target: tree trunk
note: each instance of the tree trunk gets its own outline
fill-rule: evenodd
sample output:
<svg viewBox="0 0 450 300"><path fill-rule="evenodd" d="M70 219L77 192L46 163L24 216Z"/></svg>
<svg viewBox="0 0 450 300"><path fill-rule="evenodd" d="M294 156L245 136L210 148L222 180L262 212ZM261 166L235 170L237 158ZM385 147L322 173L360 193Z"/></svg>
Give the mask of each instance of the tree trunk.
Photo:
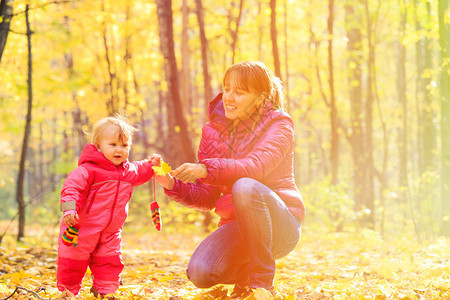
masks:
<svg viewBox="0 0 450 300"><path fill-rule="evenodd" d="M276 0L270 0L271 18L271 33L272 49L274 61L274 69L275 75L281 79L281 70L279 54L278 46L277 41L277 37L276 16Z"/></svg>
<svg viewBox="0 0 450 300"><path fill-rule="evenodd" d="M290 98L290 94L289 79L290 75L289 70L289 59L288 38L288 25L287 27L288 19L288 15L287 15L289 7L288 6L288 0L285 0L284 3L284 38L285 36L284 43L284 47L285 65L284 63L285 69L285 75L284 84L286 92L286 109L289 114L291 114L291 109L292 104Z"/></svg>
<svg viewBox="0 0 450 300"><path fill-rule="evenodd" d="M439 31L441 51L441 66L442 68L440 76L441 110L441 172L441 201L442 211L440 233L446 236L450 236L450 202L448 198L450 194L450 126L450 51L450 27L449 23L444 21L450 5L448 0L439 0Z"/></svg>
<svg viewBox="0 0 450 300"><path fill-rule="evenodd" d="M186 113L190 113L192 108L192 89L190 81L190 57L189 38L188 34L189 26L189 8L187 0L183 0L181 9L182 13L182 17L181 50L181 58L182 62L181 71L181 100L183 108Z"/></svg>
<svg viewBox="0 0 450 300"><path fill-rule="evenodd" d="M5 47L9 31L11 21L12 17L12 6L13 0L1 0L0 5L0 19L2 19L2 21L0 25L0 63L1 61L2 55Z"/></svg>
<svg viewBox="0 0 450 300"><path fill-rule="evenodd" d="M398 153L398 176L399 196L398 198L400 203L407 205L408 194L406 192L408 185L408 121L406 89L407 86L406 81L406 48L403 44L402 41L405 34L407 17L407 9L403 0L399 0L400 8L400 22L399 35L397 43L397 50L398 54L397 65L397 81L398 99L400 111L399 116L401 125L398 129L397 147ZM382 221L381 219L382 230L384 227L385 215L386 207L382 207ZM403 210L404 221L412 217L408 216L408 212Z"/></svg>
<svg viewBox="0 0 450 300"><path fill-rule="evenodd" d="M361 20L359 14L357 14L353 5L345 5L346 15L345 17L348 40L347 46L348 56L348 63L345 65L349 66L348 74L349 92L349 97L351 109L351 129L350 142L352 151L353 165L353 187L354 209L356 213L359 213L363 207L365 192L365 180L366 176L364 143L363 139L362 114L362 89L361 85L362 79L362 71L361 60L362 62L361 47L362 41L360 25Z"/></svg>
<svg viewBox="0 0 450 300"><path fill-rule="evenodd" d="M178 72L176 62L173 35L172 0L156 0L157 10L159 25L160 44L165 62L165 71L168 88L169 98L167 103L171 105L168 110L169 126L169 135L175 136L178 142L172 145L173 161L177 164L185 162L192 162L196 160L196 157L189 134L186 120L183 113L181 103L179 92L179 87ZM185 155L180 155L181 152Z"/></svg>
<svg viewBox="0 0 450 300"><path fill-rule="evenodd" d="M110 53L111 49L108 43L107 30L107 25L104 21L102 24L102 37L105 53L105 59L107 63L107 71L108 75L107 84L105 88L109 93L109 98L106 102L106 106L108 114L111 115L118 112L119 108L117 91L118 87L117 77L117 73L115 69L114 54ZM102 0L102 13L105 13L105 0Z"/></svg>
<svg viewBox="0 0 450 300"><path fill-rule="evenodd" d="M328 43L328 59L329 77L330 99L330 110L331 144L330 154L331 174L331 184L333 185L337 184L338 178L339 149L339 142L338 127L337 112L335 92L334 85L334 77L333 54L333 34L334 12L334 0L329 0L328 4L329 4L328 31L329 36Z"/></svg>
<svg viewBox="0 0 450 300"><path fill-rule="evenodd" d="M261 13L262 15L262 6L261 1L257 1L258 20L258 42L257 47L258 51L258 60L262 60L263 46L263 38L265 33L264 32L264 21L260 21L262 20Z"/></svg>
<svg viewBox="0 0 450 300"><path fill-rule="evenodd" d="M211 81L209 73L208 54L207 52L208 48L208 41L206 37L205 30L203 15L203 11L202 0L196 0L196 12L199 26L202 58L202 63L204 86L204 96L205 120L207 120L209 102L212 100L212 96Z"/></svg>
<svg viewBox="0 0 450 300"><path fill-rule="evenodd" d="M420 39L418 39L415 45L416 55L416 64L417 72L416 74L415 107L417 119L416 125L417 127L417 138L416 142L417 152L417 158L416 175L424 173L424 160L423 137L423 128L422 115L423 113L421 108L424 90L425 90L423 81L422 76L424 69L424 64L423 37ZM414 11L415 31L418 32L424 31L423 30L418 13L420 9L419 9L418 5L417 0L414 0Z"/></svg>
<svg viewBox="0 0 450 300"><path fill-rule="evenodd" d="M234 22L235 23L234 30L232 26L230 26L229 26L229 30L231 35L232 41L231 45L232 53L232 57L231 64L235 64L235 55L238 36L238 32L242 15L243 5L243 0L240 0L239 6L239 10L237 18L233 20L233 13L234 1L231 2L232 6L231 10L230 8L229 23L230 25Z"/></svg>
<svg viewBox="0 0 450 300"><path fill-rule="evenodd" d="M26 21L27 35L28 57L28 78L27 82L28 86L28 100L27 111L24 135L21 154L18 177L17 182L17 198L16 198L18 205L19 223L17 241L24 237L25 221L25 210L26 206L24 198L24 185L25 167L25 163L27 155L28 143L31 132L32 106L32 54L31 37L32 33L30 28L29 15L29 6L27 3L26 8Z"/></svg>
<svg viewBox="0 0 450 300"><path fill-rule="evenodd" d="M71 91L74 108L72 111L73 129L72 127L74 140L75 140L74 147L75 156L78 157L80 156L82 150L87 143L87 139L85 134L82 128L82 112L79 105L76 91L75 89ZM67 67L68 77L69 81L73 81L76 80L75 75L73 56L72 52L69 52L64 55L65 62ZM66 27L68 32L70 32L70 25L68 16L64 16L64 24Z"/></svg>
<svg viewBox="0 0 450 300"><path fill-rule="evenodd" d="M407 9L403 7L405 5L404 1L400 1L400 22L399 35L397 43L398 54L397 65L397 80L398 100L401 111L399 115L401 119L400 123L403 125L399 127L398 140L397 144L398 146L398 152L399 162L398 167L399 172L398 183L400 187L405 187L407 183L407 159L408 155L407 146L407 136L408 132L407 115L406 81L406 47L402 44L402 40L405 33L406 23ZM401 197L402 200L405 197Z"/></svg>
<svg viewBox="0 0 450 300"><path fill-rule="evenodd" d="M436 164L437 136L436 129L433 120L435 116L433 97L431 91L431 76L427 76L424 80L423 86L424 90L424 105L422 121L423 123L423 132L422 147L424 151L424 171L435 171L437 166ZM432 41L428 34L426 35L424 41L424 45L423 49L424 53L425 70L430 70L433 68L432 61L432 49L431 45ZM428 24L431 23L431 11L430 2L426 1ZM431 25L430 25L426 28L431 28ZM432 29L428 29L428 33Z"/></svg>
<svg viewBox="0 0 450 300"><path fill-rule="evenodd" d="M373 34L372 25L368 3L368 0L364 1L365 6L367 27L368 49L368 54L367 67L368 71L367 78L367 97L364 109L365 113L365 129L366 171L366 188L365 193L366 195L365 208L368 209L365 220L365 225L373 229L375 221L374 215L375 211L374 178L373 146L373 113L374 91L375 54L373 40Z"/></svg>

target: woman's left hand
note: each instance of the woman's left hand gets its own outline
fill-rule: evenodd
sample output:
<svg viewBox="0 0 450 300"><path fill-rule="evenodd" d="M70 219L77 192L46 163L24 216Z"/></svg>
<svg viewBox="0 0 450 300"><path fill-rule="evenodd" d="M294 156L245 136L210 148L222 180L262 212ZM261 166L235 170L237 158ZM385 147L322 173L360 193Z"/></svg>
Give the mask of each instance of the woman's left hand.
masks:
<svg viewBox="0 0 450 300"><path fill-rule="evenodd" d="M195 182L197 179L202 178L206 178L207 176L207 169L205 165L204 164L188 163L184 163L173 171L172 170L171 175L185 183L191 182Z"/></svg>

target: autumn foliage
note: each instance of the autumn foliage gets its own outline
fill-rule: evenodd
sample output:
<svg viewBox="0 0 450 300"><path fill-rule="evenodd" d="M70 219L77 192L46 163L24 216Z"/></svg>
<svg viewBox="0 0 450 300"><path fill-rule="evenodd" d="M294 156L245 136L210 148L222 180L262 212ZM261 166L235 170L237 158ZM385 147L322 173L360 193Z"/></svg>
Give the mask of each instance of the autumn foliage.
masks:
<svg viewBox="0 0 450 300"><path fill-rule="evenodd" d="M278 293L275 299L303 299L307 300L330 299L401 299L406 300L450 299L450 270L448 244L443 238L424 246L417 246L407 238L383 241L376 233L364 230L351 233L339 233L311 232L307 229L303 234L301 242L293 252L286 257L277 261L277 271L275 279L275 287ZM228 299L232 285L222 285L209 289L197 289L186 277L185 270L190 256L198 243L205 237L205 233L195 232L177 233L157 232L148 219L146 224L126 223L123 238L123 257L125 268L122 277L122 283L116 295L124 299ZM9 235L0 248L0 299L7 297L18 286L37 292L40 297L53 299L59 295L56 286L56 248L57 228L35 228L29 230L29 236L24 242L18 243ZM89 292L92 282L89 271L84 279L81 294L82 299L95 299ZM33 299L33 294L20 289L12 299Z"/></svg>

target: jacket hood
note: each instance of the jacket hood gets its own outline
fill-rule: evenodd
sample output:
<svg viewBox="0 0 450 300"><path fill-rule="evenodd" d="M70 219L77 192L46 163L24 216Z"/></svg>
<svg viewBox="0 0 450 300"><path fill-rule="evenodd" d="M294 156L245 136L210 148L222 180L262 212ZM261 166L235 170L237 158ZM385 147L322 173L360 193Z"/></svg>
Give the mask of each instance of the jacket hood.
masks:
<svg viewBox="0 0 450 300"><path fill-rule="evenodd" d="M222 98L223 93L219 93L209 104L209 108L208 115L209 120L214 126L222 128L226 128L230 123L231 125L231 121L226 118Z"/></svg>
<svg viewBox="0 0 450 300"><path fill-rule="evenodd" d="M97 149L93 144L89 143L85 147L82 152L78 161L78 165L80 165L84 163L92 163L103 167L109 169L116 169L116 167L113 162L112 162L105 158L105 156L99 151Z"/></svg>

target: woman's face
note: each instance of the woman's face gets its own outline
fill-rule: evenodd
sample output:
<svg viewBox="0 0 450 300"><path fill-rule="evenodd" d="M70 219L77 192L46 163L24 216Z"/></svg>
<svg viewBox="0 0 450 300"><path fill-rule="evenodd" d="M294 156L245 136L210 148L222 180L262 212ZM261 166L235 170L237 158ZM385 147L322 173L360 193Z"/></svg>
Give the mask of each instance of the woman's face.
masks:
<svg viewBox="0 0 450 300"><path fill-rule="evenodd" d="M225 111L225 115L227 119L234 120L243 120L248 119L252 115L256 108L258 103L257 101L258 95L248 91L241 89L234 84L231 80L229 83L224 85L224 90L222 98Z"/></svg>

